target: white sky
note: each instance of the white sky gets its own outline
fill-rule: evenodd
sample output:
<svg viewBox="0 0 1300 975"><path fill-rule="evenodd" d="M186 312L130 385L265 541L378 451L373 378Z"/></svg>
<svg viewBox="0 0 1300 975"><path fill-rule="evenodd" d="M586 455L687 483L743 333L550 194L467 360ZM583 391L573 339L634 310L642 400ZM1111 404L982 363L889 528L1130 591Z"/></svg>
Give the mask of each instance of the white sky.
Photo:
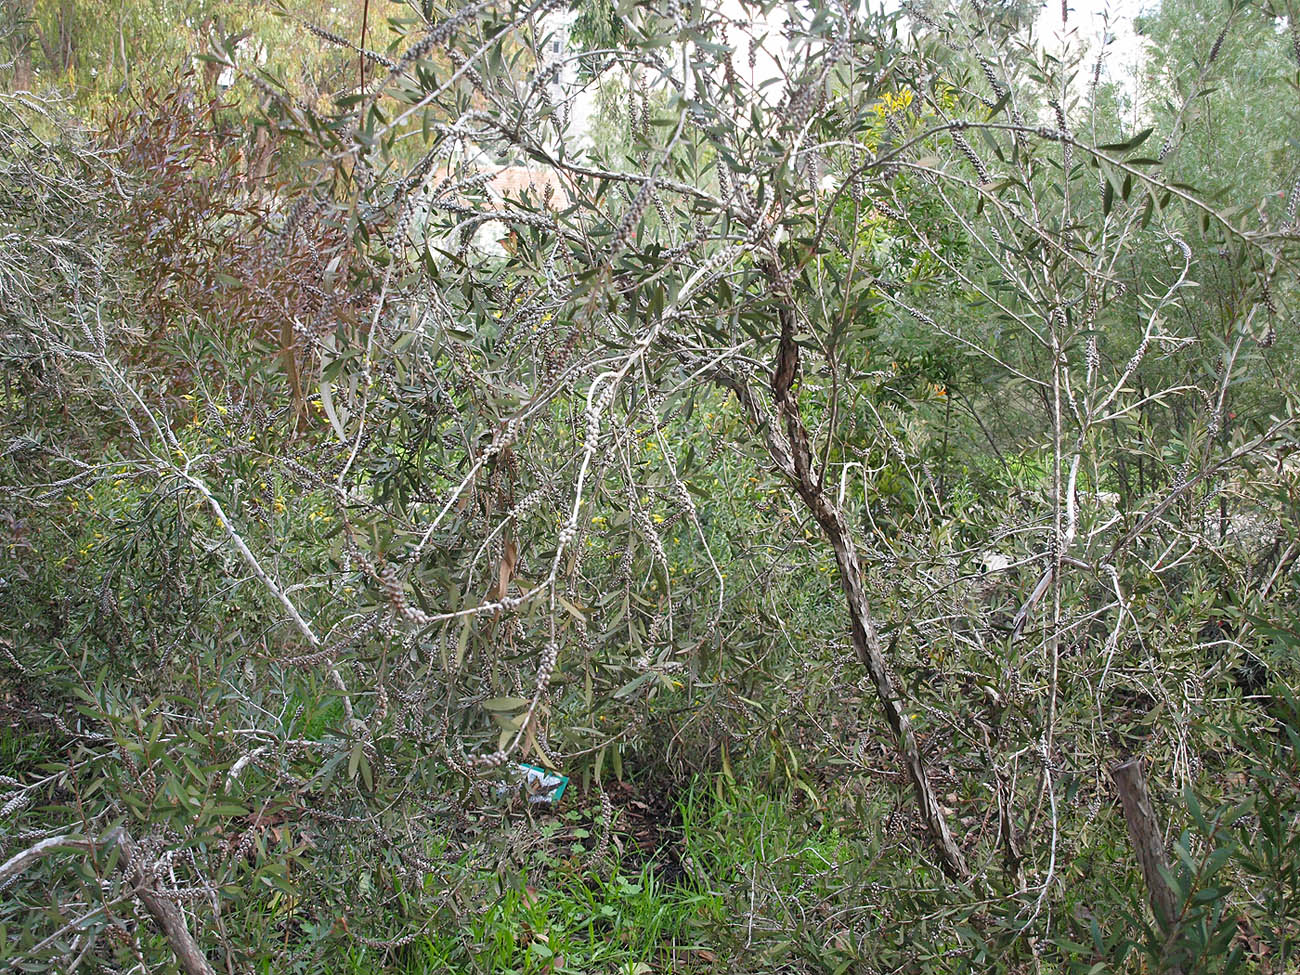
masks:
<svg viewBox="0 0 1300 975"><path fill-rule="evenodd" d="M1078 81L1080 95L1086 90L1103 36L1109 37L1102 77L1117 82L1134 95L1143 57L1143 43L1133 30L1134 18L1144 10L1154 7L1161 0L1068 0L1068 21L1063 23L1061 0L1045 0L1040 7L1035 34L1039 47L1055 54L1067 45L1076 50L1082 45L1087 52ZM766 22L745 15L750 36L771 32L765 47L768 52L783 53L778 31L784 19L781 7L777 6ZM743 44L737 44L736 67L743 77L756 82L777 77L781 74L768 53L760 53L756 69L750 72ZM867 0L874 7L882 6L887 10L898 10L902 0ZM740 19L741 11L739 3L723 3L722 10ZM780 87L776 86L770 98L779 98Z"/></svg>
<svg viewBox="0 0 1300 975"><path fill-rule="evenodd" d="M1103 66L1103 79L1119 83L1137 103L1138 81L1144 56L1144 45L1133 29L1134 17L1162 0L1068 0L1068 21L1062 22L1061 0L1043 0L1034 32L1039 48L1055 55L1068 46L1077 56L1080 49L1086 52L1079 64L1074 90L1076 95L1085 98L1103 36L1108 38ZM735 48L732 64L740 77L758 88L769 105L776 105L784 95L783 66L789 54L781 35L786 13L779 3L768 18L757 18L736 0L722 0L721 10L743 27L732 32L730 39ZM589 143L589 122L595 110L595 84L589 84L574 90L576 75L568 81L575 145ZM747 39L765 37L754 67L750 69ZM903 0L866 0L875 9L898 10Z"/></svg>
<svg viewBox="0 0 1300 975"><path fill-rule="evenodd" d="M1136 0L1068 0L1069 20L1063 23L1060 0L1048 0L1038 16L1037 32L1040 45L1049 52L1057 51L1065 44L1072 46L1085 42L1089 51L1087 79L1080 79L1085 86L1093 63L1104 33L1110 38L1103 67L1103 77L1121 84L1132 95L1137 92L1137 83L1144 55L1144 44L1134 31L1134 18L1155 4Z"/></svg>

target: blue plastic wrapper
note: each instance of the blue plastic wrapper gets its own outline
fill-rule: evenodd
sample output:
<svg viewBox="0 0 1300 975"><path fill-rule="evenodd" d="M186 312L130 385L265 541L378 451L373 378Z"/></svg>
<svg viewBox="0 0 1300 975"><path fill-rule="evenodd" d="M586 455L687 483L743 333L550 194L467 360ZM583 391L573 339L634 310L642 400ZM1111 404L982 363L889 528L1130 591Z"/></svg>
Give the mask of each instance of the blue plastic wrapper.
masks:
<svg viewBox="0 0 1300 975"><path fill-rule="evenodd" d="M558 803L569 783L569 778L538 766L520 763L513 766L513 775L511 781L502 785L498 790L498 794L503 794L515 787L521 788L530 804L554 804Z"/></svg>

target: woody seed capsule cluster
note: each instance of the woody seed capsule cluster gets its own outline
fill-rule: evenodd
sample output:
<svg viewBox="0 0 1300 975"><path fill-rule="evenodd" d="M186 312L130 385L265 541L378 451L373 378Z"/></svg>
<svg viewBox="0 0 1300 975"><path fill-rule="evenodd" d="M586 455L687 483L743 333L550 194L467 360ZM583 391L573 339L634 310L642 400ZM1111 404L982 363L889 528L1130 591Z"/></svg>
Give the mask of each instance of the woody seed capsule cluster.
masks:
<svg viewBox="0 0 1300 975"><path fill-rule="evenodd" d="M428 616L422 611L408 603L406 599L404 589L397 575L396 568L389 564L379 572L378 579L385 596L396 613L405 620L418 625L422 625L428 622Z"/></svg>
<svg viewBox="0 0 1300 975"><path fill-rule="evenodd" d="M959 131L952 131L952 137L954 144L975 169L981 183L986 183L990 181L990 174L986 166L973 149L969 143Z"/></svg>
<svg viewBox="0 0 1300 975"><path fill-rule="evenodd" d="M9 818L30 804L31 800L31 796L25 792L20 792L10 798L0 809L0 819Z"/></svg>
<svg viewBox="0 0 1300 975"><path fill-rule="evenodd" d="M610 244L610 255L618 253L631 241L636 229L649 206L654 195L655 180L651 177L643 183L640 190L633 199L629 208L625 213Z"/></svg>
<svg viewBox="0 0 1300 975"><path fill-rule="evenodd" d="M1274 315L1278 314L1278 309L1271 293L1271 289L1268 281L1264 279L1261 283L1261 300L1270 313Z"/></svg>
<svg viewBox="0 0 1300 975"><path fill-rule="evenodd" d="M393 60L374 51L357 46L341 36L312 23L306 23L305 26L308 31L330 43L356 51L368 61L391 70L396 69L397 65Z"/></svg>
<svg viewBox="0 0 1300 975"><path fill-rule="evenodd" d="M873 204L876 210L893 220L897 222L903 222L905 218L903 213L888 203L882 200L876 200Z"/></svg>
<svg viewBox="0 0 1300 975"><path fill-rule="evenodd" d="M800 131L811 117L818 100L820 93L819 86L808 84L800 87L790 98L785 114L787 123L793 130Z"/></svg>
<svg viewBox="0 0 1300 975"><path fill-rule="evenodd" d="M1060 138L1063 143L1062 155L1064 168L1068 172L1071 163L1072 147L1069 141L1069 130L1065 113L1060 103L1054 99L1049 102L1055 113Z"/></svg>
<svg viewBox="0 0 1300 975"><path fill-rule="evenodd" d="M600 435L600 418L612 403L616 390L616 384L611 382L606 387L587 412L587 424L585 436L585 445L587 450L595 451L598 446Z"/></svg>
<svg viewBox="0 0 1300 975"><path fill-rule="evenodd" d="M1207 64L1212 64L1216 59L1220 52L1229 28L1229 24L1225 24L1213 44L1209 53Z"/></svg>
<svg viewBox="0 0 1300 975"><path fill-rule="evenodd" d="M537 675L537 693L541 693L548 687L558 661L558 645L552 641L545 645L542 658Z"/></svg>
<svg viewBox="0 0 1300 975"><path fill-rule="evenodd" d="M986 57L978 56L978 60L987 82L994 94L995 98L1001 99L1006 92L1005 86L998 80L991 63Z"/></svg>
<svg viewBox="0 0 1300 975"><path fill-rule="evenodd" d="M503 750L498 750L488 754L474 757L470 761L473 766L488 769L498 768L504 765L508 759L508 754Z"/></svg>

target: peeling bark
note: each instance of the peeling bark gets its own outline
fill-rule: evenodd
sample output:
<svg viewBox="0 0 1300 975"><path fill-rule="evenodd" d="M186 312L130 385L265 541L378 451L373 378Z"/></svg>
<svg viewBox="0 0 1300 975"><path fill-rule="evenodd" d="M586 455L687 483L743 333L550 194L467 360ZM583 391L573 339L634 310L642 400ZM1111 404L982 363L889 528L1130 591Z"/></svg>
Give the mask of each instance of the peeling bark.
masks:
<svg viewBox="0 0 1300 975"><path fill-rule="evenodd" d="M1149 794L1140 760L1131 758L1113 767L1110 772L1120 797L1132 845L1148 889L1151 907L1162 930L1172 937L1178 916L1176 896L1165 877L1169 867L1162 835ZM1171 971L1180 973L1181 968L1173 967Z"/></svg>
<svg viewBox="0 0 1300 975"><path fill-rule="evenodd" d="M813 472L808 434L791 389L798 369L798 346L794 339L794 311L784 302L780 307L781 337L777 362L772 381L772 392L786 429L789 446L788 467L782 466L835 552L841 587L848 605L853 645L874 685L884 715L892 731L918 803L921 819L948 876L960 880L971 876L963 855L954 839L934 793L909 720L887 670L882 645L863 582L863 574L851 534L841 511L825 494Z"/></svg>
<svg viewBox="0 0 1300 975"><path fill-rule="evenodd" d="M50 837L15 855L0 866L0 890L37 862L52 853L69 850L106 853L116 846L122 851L118 865L133 886L133 892L161 930L176 956L179 968L186 975L216 975L202 950L188 930L182 910L176 902L155 889L150 878L149 864L142 861L135 843L124 828L116 827L98 840L72 834Z"/></svg>

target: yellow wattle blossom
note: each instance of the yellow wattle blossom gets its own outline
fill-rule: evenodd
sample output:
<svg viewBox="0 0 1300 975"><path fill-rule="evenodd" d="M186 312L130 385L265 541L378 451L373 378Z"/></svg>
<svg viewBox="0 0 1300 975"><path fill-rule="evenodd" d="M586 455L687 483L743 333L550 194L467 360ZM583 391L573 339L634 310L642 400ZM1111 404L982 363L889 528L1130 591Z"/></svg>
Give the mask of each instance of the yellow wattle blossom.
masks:
<svg viewBox="0 0 1300 975"><path fill-rule="evenodd" d="M914 99L913 92L907 88L897 93L891 93L887 92L883 94L880 101L873 106L873 111L882 118L889 114L907 110L911 105Z"/></svg>

